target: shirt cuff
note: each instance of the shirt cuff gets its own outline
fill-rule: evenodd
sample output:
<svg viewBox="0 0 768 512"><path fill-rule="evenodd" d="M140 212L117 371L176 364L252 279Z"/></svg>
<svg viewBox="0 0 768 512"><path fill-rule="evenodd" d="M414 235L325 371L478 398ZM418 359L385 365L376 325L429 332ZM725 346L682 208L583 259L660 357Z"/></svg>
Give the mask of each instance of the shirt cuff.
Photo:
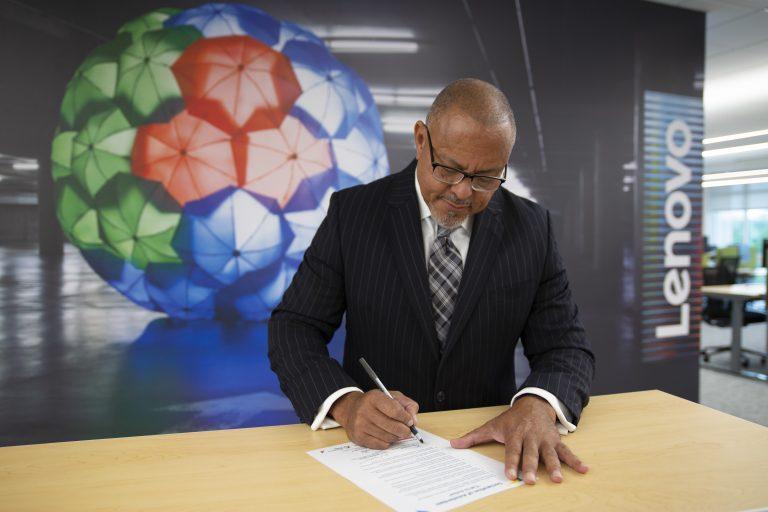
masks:
<svg viewBox="0 0 768 512"><path fill-rule="evenodd" d="M564 436L576 430L576 426L571 422L570 414L567 409L557 397L548 391L535 387L526 387L519 391L511 400L510 407L517 398L525 394L534 394L546 400L554 409L558 420L556 424L559 434Z"/></svg>
<svg viewBox="0 0 768 512"><path fill-rule="evenodd" d="M356 387L345 387L347 388L342 388L331 394L323 403L320 408L311 425L311 429L314 430L322 429L323 430L333 428L340 427L340 424L331 418L326 417L332 406L338 398L350 392L359 391L357 392L362 392L362 390Z"/></svg>

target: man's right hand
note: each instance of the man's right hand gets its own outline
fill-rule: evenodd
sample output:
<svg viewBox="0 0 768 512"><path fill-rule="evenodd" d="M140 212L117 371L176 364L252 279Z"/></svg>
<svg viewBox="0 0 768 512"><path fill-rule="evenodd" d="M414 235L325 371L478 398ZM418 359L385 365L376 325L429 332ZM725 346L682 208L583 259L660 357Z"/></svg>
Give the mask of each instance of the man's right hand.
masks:
<svg viewBox="0 0 768 512"><path fill-rule="evenodd" d="M373 390L365 393L357 392L350 392L340 398L334 403L329 412L334 419L344 427L350 440L361 446L374 449L386 449L394 442L412 437L409 426L415 425L418 406L416 402L398 391L390 391L395 400L389 398L379 390Z"/></svg>

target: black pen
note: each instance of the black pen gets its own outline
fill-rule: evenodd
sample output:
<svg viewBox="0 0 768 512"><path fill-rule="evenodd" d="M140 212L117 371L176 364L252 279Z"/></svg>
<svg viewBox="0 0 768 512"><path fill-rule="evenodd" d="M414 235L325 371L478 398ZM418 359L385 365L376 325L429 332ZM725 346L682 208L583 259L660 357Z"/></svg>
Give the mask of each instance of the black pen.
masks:
<svg viewBox="0 0 768 512"><path fill-rule="evenodd" d="M383 393L392 400L396 400L394 398L386 388L373 370L368 364L362 356L359 360L360 363L371 378ZM414 426L410 426L409 428L413 435L423 444L424 442L423 440Z"/></svg>

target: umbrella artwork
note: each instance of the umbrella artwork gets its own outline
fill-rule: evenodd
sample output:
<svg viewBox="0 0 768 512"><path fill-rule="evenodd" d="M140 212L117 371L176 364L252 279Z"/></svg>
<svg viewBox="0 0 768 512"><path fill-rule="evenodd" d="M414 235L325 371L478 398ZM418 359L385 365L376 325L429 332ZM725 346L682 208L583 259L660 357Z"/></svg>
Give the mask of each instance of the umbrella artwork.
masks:
<svg viewBox="0 0 768 512"><path fill-rule="evenodd" d="M124 24L113 39L92 52L75 71L64 93L59 126L52 142L51 167L57 193L57 214L64 233L98 275L137 305L181 318L267 319L293 277L314 234L326 213L332 192L385 176L389 170L378 111L364 80L330 53L322 40L306 28L289 21L282 21L252 6L212 3L189 9L157 9Z"/></svg>

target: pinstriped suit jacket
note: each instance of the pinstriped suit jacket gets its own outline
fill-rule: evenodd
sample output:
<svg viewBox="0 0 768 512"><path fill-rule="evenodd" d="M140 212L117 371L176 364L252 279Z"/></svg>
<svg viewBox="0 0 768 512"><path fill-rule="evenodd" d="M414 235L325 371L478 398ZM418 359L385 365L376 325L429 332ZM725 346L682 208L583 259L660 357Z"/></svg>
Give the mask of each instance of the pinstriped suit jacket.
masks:
<svg viewBox="0 0 768 512"><path fill-rule="evenodd" d="M588 401L595 361L570 292L566 275L553 235L548 211L501 188L493 196L486 209L476 215L445 352L441 356L433 319L414 178L415 161L406 170L368 184L339 191L332 196L328 214L319 228L293 280L269 321L269 354L271 366L301 420L310 424L324 400L341 387L356 386L366 390L375 387L357 361L363 355L389 389L401 391L419 403L421 412L507 404L516 391L513 352L518 339L522 339L532 372L522 387L535 386L555 394L571 412L575 424ZM329 356L326 347L346 312L346 335L343 366Z"/></svg>

